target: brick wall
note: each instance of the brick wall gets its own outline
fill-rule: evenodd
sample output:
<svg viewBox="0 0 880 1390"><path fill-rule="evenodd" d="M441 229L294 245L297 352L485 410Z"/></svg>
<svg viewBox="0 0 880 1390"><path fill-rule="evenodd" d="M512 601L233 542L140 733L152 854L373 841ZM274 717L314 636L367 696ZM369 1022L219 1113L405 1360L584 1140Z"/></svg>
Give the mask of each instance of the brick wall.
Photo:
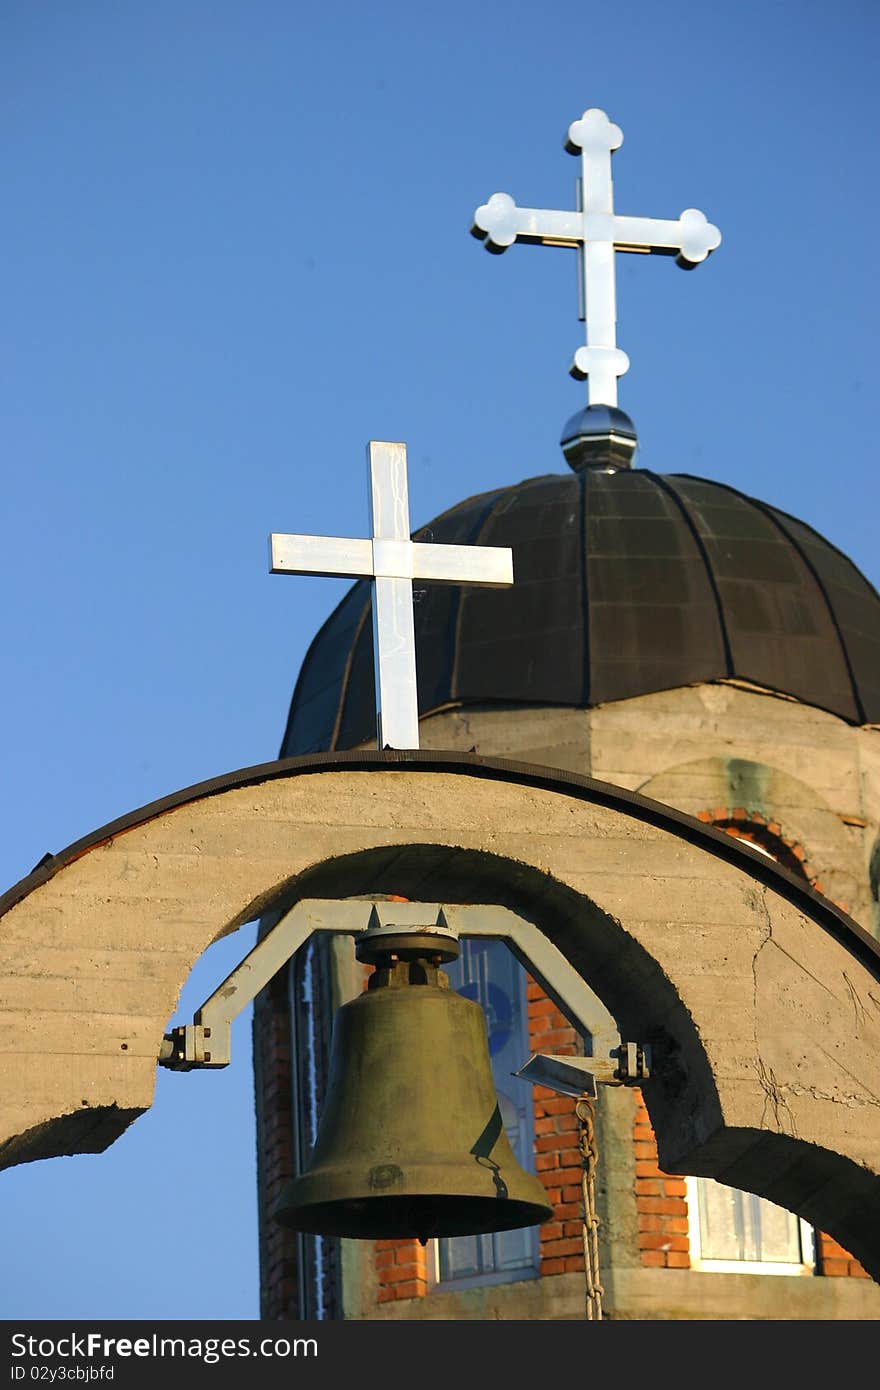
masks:
<svg viewBox="0 0 880 1390"><path fill-rule="evenodd" d="M662 1173L657 1162L657 1144L640 1090L634 1090L635 1104L633 1134L635 1161L635 1178L640 1260L645 1267L687 1268L691 1265L685 1178Z"/></svg>
<svg viewBox="0 0 880 1390"><path fill-rule="evenodd" d="M583 1270L582 1197L582 1161L578 1140L578 1125L574 1101L547 1088L535 1086L533 1099L535 1122L535 1159L537 1175L545 1187L548 1199L554 1210L553 1219L539 1228L540 1252L540 1274L544 1276ZM527 1004L529 1047L532 1052L549 1052L561 1055L574 1055L578 1050L578 1036L537 984L527 975Z"/></svg>
<svg viewBox="0 0 880 1390"><path fill-rule="evenodd" d="M378 1287L377 1302L382 1303L402 1299L425 1296L428 1291L428 1250L415 1240L390 1239L377 1241L375 1245L375 1265Z"/></svg>
<svg viewBox="0 0 880 1390"><path fill-rule="evenodd" d="M827 1277L869 1277L863 1267L831 1237L824 1233L817 1233L817 1258L818 1272Z"/></svg>

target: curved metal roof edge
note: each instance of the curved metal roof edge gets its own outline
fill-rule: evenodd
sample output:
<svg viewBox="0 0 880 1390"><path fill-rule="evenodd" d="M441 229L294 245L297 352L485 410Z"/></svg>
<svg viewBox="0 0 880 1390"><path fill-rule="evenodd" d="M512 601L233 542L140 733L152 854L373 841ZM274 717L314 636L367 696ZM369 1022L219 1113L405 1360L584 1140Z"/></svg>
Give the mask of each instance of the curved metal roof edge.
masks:
<svg viewBox="0 0 880 1390"><path fill-rule="evenodd" d="M230 790L292 775L344 770L409 772L424 771L498 779L566 794L621 812L676 835L739 867L747 867L752 877L772 888L801 909L880 977L880 943L846 913L796 875L739 840L659 801L596 779L539 765L464 753L441 753L431 750L371 750L308 755L251 766L184 788L112 821L53 855L48 855L24 878L0 896L0 916L71 862L101 844L174 808Z"/></svg>

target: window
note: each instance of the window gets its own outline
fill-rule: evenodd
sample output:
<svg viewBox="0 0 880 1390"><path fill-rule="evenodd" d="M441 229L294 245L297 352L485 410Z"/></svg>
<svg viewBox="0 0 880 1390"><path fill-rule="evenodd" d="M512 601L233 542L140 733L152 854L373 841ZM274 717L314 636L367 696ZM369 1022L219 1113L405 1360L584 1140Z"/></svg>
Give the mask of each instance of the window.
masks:
<svg viewBox="0 0 880 1390"><path fill-rule="evenodd" d="M462 939L460 959L445 966L452 988L481 1005L486 1016L490 1058L500 1110L510 1144L521 1167L534 1172L534 1123L531 1085L511 1075L529 1053L528 1040L525 974L503 942L483 939ZM537 1227L526 1228L477 1236L446 1238L436 1242L436 1278L440 1284L461 1286L489 1284L538 1276L539 1257Z"/></svg>
<svg viewBox="0 0 880 1390"><path fill-rule="evenodd" d="M794 1214L752 1194L728 1187L711 1179L687 1178L687 1190L692 1268L705 1270L789 1274L812 1274L815 1266L814 1238L811 1228Z"/></svg>

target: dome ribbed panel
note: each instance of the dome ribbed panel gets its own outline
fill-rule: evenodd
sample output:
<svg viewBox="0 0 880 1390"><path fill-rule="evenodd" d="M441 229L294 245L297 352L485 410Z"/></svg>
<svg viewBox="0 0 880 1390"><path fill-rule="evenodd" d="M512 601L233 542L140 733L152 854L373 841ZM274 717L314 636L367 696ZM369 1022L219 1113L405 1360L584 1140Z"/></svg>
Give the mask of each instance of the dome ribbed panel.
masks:
<svg viewBox="0 0 880 1390"><path fill-rule="evenodd" d="M617 700L728 674L723 630L716 596L701 548L679 506L654 475L640 470L627 476L627 486L618 485L619 474L587 473L585 544L591 661L590 704Z"/></svg>
<svg viewBox="0 0 880 1390"><path fill-rule="evenodd" d="M535 479L519 488L513 487L491 510L480 543L513 548L514 584L506 589L465 588L461 592L457 651L450 684L450 697L469 703L498 699L520 703L553 703L577 705L584 703L586 630L582 591L583 550L580 533L581 485L576 475Z"/></svg>
<svg viewBox="0 0 880 1390"><path fill-rule="evenodd" d="M329 750L335 746L334 735L339 707L348 684L349 668L356 645L365 605L369 605L369 584L361 580L348 592L313 639L302 665L291 704L289 717L280 755L284 756ZM372 661L372 635L368 621L365 634L361 631L359 645L363 648L365 639L368 661ZM362 676L359 671L357 684L362 687Z"/></svg>
<svg viewBox="0 0 880 1390"><path fill-rule="evenodd" d="M872 723L880 722L880 623L878 619L880 596L847 556L832 546L810 527L787 514L768 508L781 527L798 547L812 567L823 589L842 642L856 699L861 708L860 721Z"/></svg>
<svg viewBox="0 0 880 1390"><path fill-rule="evenodd" d="M421 712L433 710L455 697L455 674L459 656L463 606L474 589L413 580L416 633L417 669L419 708ZM492 517L496 506L509 495L506 489L476 497L444 514L415 534L416 540L446 544L491 545ZM498 596L503 591L491 590L490 596Z"/></svg>
<svg viewBox="0 0 880 1390"><path fill-rule="evenodd" d="M333 740L328 746L328 750L343 749L377 738L377 725L373 652L373 628L371 594L371 584L361 580L356 586L358 606L361 612L361 619L346 678L341 687L337 703L335 733Z"/></svg>
<svg viewBox="0 0 880 1390"><path fill-rule="evenodd" d="M681 476L666 480L683 502L703 544L721 602L730 649L733 676L837 712L852 722L859 718L846 659L821 586L795 546L763 508L732 489L698 479Z"/></svg>

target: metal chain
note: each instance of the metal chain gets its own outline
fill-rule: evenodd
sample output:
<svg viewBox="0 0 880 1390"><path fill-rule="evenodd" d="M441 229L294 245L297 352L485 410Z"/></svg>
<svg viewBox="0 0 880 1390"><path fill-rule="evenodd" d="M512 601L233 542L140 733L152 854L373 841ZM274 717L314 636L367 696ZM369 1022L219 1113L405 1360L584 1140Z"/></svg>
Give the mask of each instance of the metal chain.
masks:
<svg viewBox="0 0 880 1390"><path fill-rule="evenodd" d="M575 1109L579 1125L579 1146L583 1162L582 1183L583 1205L583 1219L582 1232L586 1286L586 1319L602 1319L602 1298L604 1290L600 1280L598 1250L598 1231L599 1221L595 1205L595 1172L598 1160L598 1150L595 1137L594 1123L595 1107L592 1098L584 1096L577 1101Z"/></svg>

